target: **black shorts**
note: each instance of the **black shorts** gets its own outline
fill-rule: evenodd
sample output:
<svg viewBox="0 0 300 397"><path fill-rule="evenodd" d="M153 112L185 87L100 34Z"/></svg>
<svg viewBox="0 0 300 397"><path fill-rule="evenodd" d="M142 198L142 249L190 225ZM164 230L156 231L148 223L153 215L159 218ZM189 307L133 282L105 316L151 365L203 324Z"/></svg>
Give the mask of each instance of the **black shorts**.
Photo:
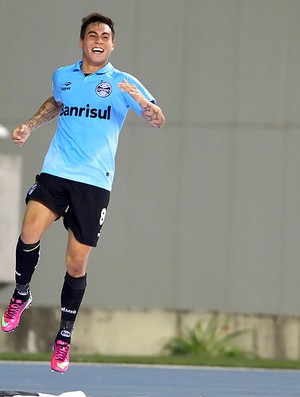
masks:
<svg viewBox="0 0 300 397"><path fill-rule="evenodd" d="M95 247L100 236L100 232L105 219L110 196L110 191L95 186L62 178L45 173L42 173L36 177L36 182L29 190L25 200L27 205L29 200L34 200L43 204L56 214L58 219L63 216L64 221L64 225L67 230L70 228L78 241L84 244Z"/></svg>

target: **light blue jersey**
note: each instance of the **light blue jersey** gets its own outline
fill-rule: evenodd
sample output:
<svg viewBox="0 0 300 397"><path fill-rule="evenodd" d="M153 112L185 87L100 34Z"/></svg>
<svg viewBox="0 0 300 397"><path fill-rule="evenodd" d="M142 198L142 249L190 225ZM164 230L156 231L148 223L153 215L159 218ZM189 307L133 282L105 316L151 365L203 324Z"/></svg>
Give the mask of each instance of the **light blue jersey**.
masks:
<svg viewBox="0 0 300 397"><path fill-rule="evenodd" d="M124 78L130 83L135 84L148 101L155 103L155 99L148 91L135 77L114 68L110 63L95 73L85 76L81 70L81 60L75 64L57 69L53 75L53 95L55 100L62 103L57 129L44 160L42 171L60 177L100 187L110 191L112 187L115 169L115 158L120 132L129 109L131 108L141 117L142 110L139 104L127 93L122 92L117 85Z"/></svg>

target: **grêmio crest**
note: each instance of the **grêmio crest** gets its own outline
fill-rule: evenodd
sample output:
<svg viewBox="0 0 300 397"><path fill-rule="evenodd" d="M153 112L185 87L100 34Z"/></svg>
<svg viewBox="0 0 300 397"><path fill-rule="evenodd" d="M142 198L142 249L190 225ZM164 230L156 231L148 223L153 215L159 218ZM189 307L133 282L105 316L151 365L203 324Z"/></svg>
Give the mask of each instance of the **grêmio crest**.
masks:
<svg viewBox="0 0 300 397"><path fill-rule="evenodd" d="M107 97L111 94L112 90L110 83L102 81L96 86L96 94L102 98L106 98Z"/></svg>

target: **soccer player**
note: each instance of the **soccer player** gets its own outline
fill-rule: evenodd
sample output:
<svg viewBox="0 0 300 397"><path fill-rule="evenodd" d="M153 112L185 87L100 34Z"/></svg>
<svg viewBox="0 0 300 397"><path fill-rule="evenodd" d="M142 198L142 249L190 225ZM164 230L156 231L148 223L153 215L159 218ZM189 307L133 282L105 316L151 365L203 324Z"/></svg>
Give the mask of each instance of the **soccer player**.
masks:
<svg viewBox="0 0 300 397"><path fill-rule="evenodd" d="M65 372L69 365L69 352L74 324L86 287L86 270L90 252L97 244L107 211L114 174L115 158L120 131L130 107L152 126L159 128L163 127L165 120L162 110L155 103L155 99L145 87L133 76L118 70L108 61L115 45L115 36L114 25L111 19L98 13L93 13L82 19L80 35L80 46L82 50L82 59L72 65L59 68L53 74L53 95L44 102L35 115L12 131L12 140L18 146L22 146L33 131L47 122L58 117L58 125L56 131L44 160L40 175L37 176L36 182L29 190L26 197L26 207L20 236L16 246L16 265L15 276L16 286L9 304L2 318L1 327L4 332L13 331L18 325L23 311L29 307L32 301L30 282L40 257L40 240L44 232L53 222L61 217L68 234L66 253L66 271L61 292L61 319L59 329L54 341L51 367L54 371Z"/></svg>

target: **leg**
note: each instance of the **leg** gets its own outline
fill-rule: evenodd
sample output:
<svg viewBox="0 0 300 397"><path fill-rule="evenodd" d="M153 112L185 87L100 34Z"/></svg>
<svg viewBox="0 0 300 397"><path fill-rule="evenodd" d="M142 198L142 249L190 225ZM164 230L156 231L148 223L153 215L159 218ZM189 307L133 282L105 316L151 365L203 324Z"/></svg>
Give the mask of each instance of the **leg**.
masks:
<svg viewBox="0 0 300 397"><path fill-rule="evenodd" d="M77 240L72 232L69 228L68 233L68 240L66 254L66 269L70 276L77 278L85 275L89 257L92 247L88 245L82 243Z"/></svg>
<svg viewBox="0 0 300 397"><path fill-rule="evenodd" d="M1 329L6 332L13 331L19 324L23 311L29 307L32 301L32 297L30 291L30 282L35 269L38 265L40 253L40 238L49 225L56 219L56 215L51 212L47 207L35 201L29 201L24 217L21 236L18 241L16 249L16 270L15 274L16 286L13 296L2 318Z"/></svg>
<svg viewBox="0 0 300 397"><path fill-rule="evenodd" d="M66 254L66 267L67 271L62 289L61 298L61 328L71 333L86 287L86 269L90 252L91 252L92 247L81 243L76 239L72 231L69 228L68 233L68 240ZM70 344L70 340L65 340L69 342Z"/></svg>
<svg viewBox="0 0 300 397"><path fill-rule="evenodd" d="M49 225L56 219L57 215L55 214L42 204L36 201L29 201L26 210L23 221L22 230L21 235L17 244L16 253L16 288L21 296L26 295L26 290L28 290L33 273L38 264L40 252L40 238Z"/></svg>
<svg viewBox="0 0 300 397"><path fill-rule="evenodd" d="M71 336L76 318L83 298L86 286L86 269L90 252L91 252L92 247L81 243L75 238L73 233L69 228L68 233L68 241L66 255L66 266L67 270L64 281L61 294L61 317L60 328L55 339L54 348L54 353L51 362L52 370L62 372L66 371L68 369L69 361L69 352L71 340Z"/></svg>
<svg viewBox="0 0 300 397"><path fill-rule="evenodd" d="M32 244L39 240L46 229L54 222L57 217L57 215L48 208L39 202L30 200L27 205L23 221L21 237L22 241L26 244Z"/></svg>
<svg viewBox="0 0 300 397"><path fill-rule="evenodd" d="M72 182L72 189L70 189L70 204L68 209L64 215L64 225L68 232L68 241L66 253L66 269L67 271L62 289L61 298L61 319L60 328L55 340L54 347L54 353L51 362L52 369L56 371L63 372L67 370L69 363L69 353L72 331L81 302L83 298L86 286L86 270L89 257L92 247L96 247L104 220L109 200L110 192L103 189L76 182Z"/></svg>
<svg viewBox="0 0 300 397"><path fill-rule="evenodd" d="M61 294L61 321L60 330L67 330L70 334L65 333L69 338L64 340L70 343L71 334L73 327L86 287L86 269L90 252L93 248L80 242L76 239L72 231L69 228L68 233L68 240L66 254L66 270L67 270ZM58 335L59 338L60 331Z"/></svg>

